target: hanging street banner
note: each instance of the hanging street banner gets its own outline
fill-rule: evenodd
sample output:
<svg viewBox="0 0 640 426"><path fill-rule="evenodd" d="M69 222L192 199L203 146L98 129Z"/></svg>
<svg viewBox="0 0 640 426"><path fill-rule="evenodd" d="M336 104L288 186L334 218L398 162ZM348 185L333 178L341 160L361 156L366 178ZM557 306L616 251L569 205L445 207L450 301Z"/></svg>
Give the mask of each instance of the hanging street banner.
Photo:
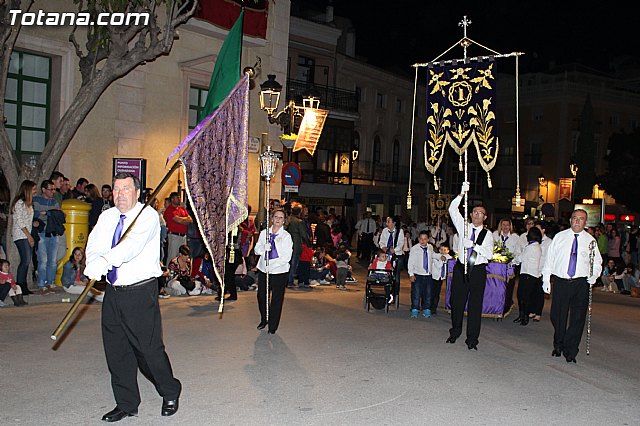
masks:
<svg viewBox="0 0 640 426"><path fill-rule="evenodd" d="M450 145L459 156L463 155L471 143L475 145L480 164L487 173L489 187L491 187L489 172L496 164L498 149L495 125L495 84L496 64L492 61L487 62L461 63L428 69L427 112L427 125L424 151L426 168L430 173L435 174L442 161L446 144Z"/></svg>
<svg viewBox="0 0 640 426"><path fill-rule="evenodd" d="M305 150L312 156L313 156L327 117L329 111L320 109L309 109L306 110L300 126L297 139L293 148L293 152Z"/></svg>
<svg viewBox="0 0 640 426"><path fill-rule="evenodd" d="M559 178L559 193L558 200L565 199L569 201L572 201L572 189L574 178Z"/></svg>

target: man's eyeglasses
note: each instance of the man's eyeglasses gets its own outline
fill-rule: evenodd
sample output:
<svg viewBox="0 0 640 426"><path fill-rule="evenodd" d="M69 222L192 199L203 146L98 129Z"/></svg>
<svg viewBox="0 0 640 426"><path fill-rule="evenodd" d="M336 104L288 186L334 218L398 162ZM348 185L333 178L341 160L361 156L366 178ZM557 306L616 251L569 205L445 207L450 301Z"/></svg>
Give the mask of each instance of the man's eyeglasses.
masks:
<svg viewBox="0 0 640 426"><path fill-rule="evenodd" d="M481 211L473 211L472 214L477 216L484 215L482 216L486 215L485 212Z"/></svg>

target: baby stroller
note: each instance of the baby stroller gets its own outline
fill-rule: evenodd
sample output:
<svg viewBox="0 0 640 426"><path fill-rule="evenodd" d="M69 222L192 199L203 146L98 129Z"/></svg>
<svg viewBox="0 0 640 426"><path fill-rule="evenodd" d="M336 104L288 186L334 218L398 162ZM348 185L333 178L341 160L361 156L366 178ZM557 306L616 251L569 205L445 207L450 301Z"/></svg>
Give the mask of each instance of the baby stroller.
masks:
<svg viewBox="0 0 640 426"><path fill-rule="evenodd" d="M394 287L394 278L393 271L380 269L370 270L369 269L366 284L364 302L364 306L367 311L369 311L371 306L379 310L384 309L388 312L390 303L392 303L392 298ZM396 309L399 306L397 302ZM395 299L399 300L399 296Z"/></svg>

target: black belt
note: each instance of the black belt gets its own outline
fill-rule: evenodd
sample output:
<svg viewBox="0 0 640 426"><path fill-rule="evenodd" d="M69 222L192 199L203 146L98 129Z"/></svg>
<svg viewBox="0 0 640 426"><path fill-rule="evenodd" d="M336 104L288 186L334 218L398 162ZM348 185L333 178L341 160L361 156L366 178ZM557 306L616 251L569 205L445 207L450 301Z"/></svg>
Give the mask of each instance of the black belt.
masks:
<svg viewBox="0 0 640 426"><path fill-rule="evenodd" d="M588 278L586 277L581 277L569 279L567 279L559 277L555 277L563 281L569 283L573 283L581 280L585 280Z"/></svg>
<svg viewBox="0 0 640 426"><path fill-rule="evenodd" d="M168 234L176 235L179 236L183 237L187 234L185 233L180 233L172 232L168 232Z"/></svg>
<svg viewBox="0 0 640 426"><path fill-rule="evenodd" d="M157 284L157 277L153 277L148 279L141 281L128 285L111 285L112 288L117 291L128 291L139 290L148 285L152 283Z"/></svg>

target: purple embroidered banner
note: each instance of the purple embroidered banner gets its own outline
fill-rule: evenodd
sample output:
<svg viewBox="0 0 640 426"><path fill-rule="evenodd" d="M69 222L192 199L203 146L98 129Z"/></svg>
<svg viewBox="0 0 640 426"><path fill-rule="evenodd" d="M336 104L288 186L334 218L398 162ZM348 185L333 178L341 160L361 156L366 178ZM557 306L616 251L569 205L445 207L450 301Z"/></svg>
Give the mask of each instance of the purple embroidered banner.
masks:
<svg viewBox="0 0 640 426"><path fill-rule="evenodd" d="M224 277L225 259L225 250L228 233L239 225L248 215L247 206L248 152L249 80L246 74L217 109L200 124L185 150L180 157L185 167L185 184L190 203L196 216L198 226L207 248L211 254L216 275L220 283Z"/></svg>
<svg viewBox="0 0 640 426"><path fill-rule="evenodd" d="M508 316L512 307L513 288L515 283L513 279L515 276L513 266L507 263L489 262L486 266L487 276L483 302L482 317L502 318ZM450 259L448 263L449 272L447 278L445 309L450 310L451 308L450 300L453 275L453 271L456 261L455 259Z"/></svg>

